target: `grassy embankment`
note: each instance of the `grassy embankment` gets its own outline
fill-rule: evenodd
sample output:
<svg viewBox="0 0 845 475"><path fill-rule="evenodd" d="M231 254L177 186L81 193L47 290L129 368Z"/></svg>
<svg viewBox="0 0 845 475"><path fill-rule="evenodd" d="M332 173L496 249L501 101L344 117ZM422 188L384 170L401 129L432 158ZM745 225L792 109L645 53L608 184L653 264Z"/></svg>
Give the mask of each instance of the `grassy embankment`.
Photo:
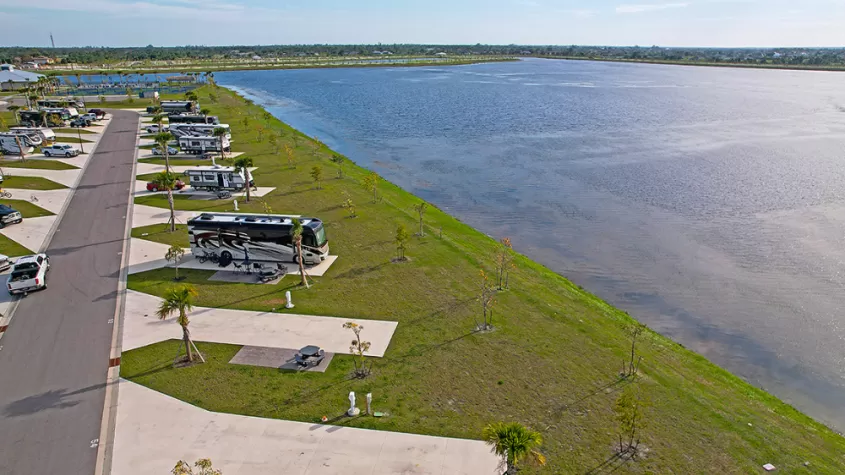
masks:
<svg viewBox="0 0 845 475"><path fill-rule="evenodd" d="M15 176L7 176L2 183L3 188L36 190L54 190L67 188L66 186L41 177L27 176Z"/></svg>
<svg viewBox="0 0 845 475"><path fill-rule="evenodd" d="M93 143L93 141L87 139L75 137L57 136L55 141L58 143L81 144L89 143Z"/></svg>
<svg viewBox="0 0 845 475"><path fill-rule="evenodd" d="M72 133L74 134L81 133L82 135L100 133L85 129L78 130L77 128L52 128L53 132L58 133Z"/></svg>
<svg viewBox="0 0 845 475"><path fill-rule="evenodd" d="M21 212L24 219L40 217L53 215L54 214L27 201L11 199L0 199L0 204L8 205ZM0 253L9 256L17 256L33 254L33 251L23 246L4 235L0 234ZM10 225L13 226L20 226L18 225Z"/></svg>
<svg viewBox="0 0 845 475"><path fill-rule="evenodd" d="M232 93L219 88L219 103L210 103L207 87L198 91L202 103L232 126L236 149L255 159L257 185L277 187L265 200L274 212L314 215L325 220L333 254L341 257L309 291L295 287L297 279L289 277L276 286L208 282L211 271L180 270L180 274L199 289L198 306L267 310L282 308L285 289L292 289L297 313L398 321L398 327L384 359L373 359L374 374L363 380L350 380L351 357L336 355L326 373L287 373L272 369L227 364L239 346L198 342L209 363L174 370L171 365L178 341L168 341L123 353L121 376L212 411L315 422L323 415L339 416L348 405L347 392L373 393L375 409L390 413L389 418L339 418L335 424L478 439L485 424L495 421L519 421L539 430L546 439L542 449L549 461L546 473L581 473L600 466L608 469L619 429L612 409L620 390L632 383L617 376L630 351L630 317L537 263L518 255L510 280L511 289L497 294L493 333L472 333L481 305L476 301L480 267L492 273L495 241L435 208L425 214L426 237L412 237L407 253L411 262L395 263L394 233L399 222L415 233L418 221L412 207L421 200L389 183L380 183L377 203L360 184L367 171L347 162L341 179L328 151ZM662 336L647 331L636 348L644 360L635 385L652 404L645 410L642 442L649 450L646 459L626 463L622 470L637 473L756 473L769 461L785 472L804 471L803 462L809 462L813 473L845 473L845 439L782 402ZM160 295L172 285L173 269L162 269L129 276L130 289ZM279 142L295 148L296 168L289 167L283 147L277 152L266 140L258 142L257 123L280 136ZM185 231L169 237L159 225L133 231L133 236L188 245ZM232 203L176 199L179 209L229 209ZM323 188L318 190L308 175L315 164L323 167ZM165 196L137 197L136 203L166 207ZM348 192L359 215L351 219L341 205ZM262 203L241 204L242 211L263 212Z"/></svg>
<svg viewBox="0 0 845 475"><path fill-rule="evenodd" d="M78 167L58 161L49 159L28 159L22 160L16 156L7 156L0 160L0 168L22 168L48 170L69 170L78 169Z"/></svg>
<svg viewBox="0 0 845 475"><path fill-rule="evenodd" d="M369 67L406 67L429 66L449 66L493 62L514 61L518 58L511 56L496 56L475 55L441 58L406 56L339 57L335 58L326 57L302 58L262 62L249 60L233 61L199 61L173 65L142 65L132 68L120 68L65 70L43 70L39 72L46 75L71 75L77 72L84 75L97 74L116 74L120 73L141 74L156 74L192 72L254 70L295 69ZM401 62L383 62L388 59Z"/></svg>
<svg viewBox="0 0 845 475"><path fill-rule="evenodd" d="M738 68L761 69L792 70L823 71L845 71L845 66L841 65L796 65L765 63L737 63L682 60L635 59L591 57L568 56L536 56L542 59L559 59L585 61L615 62L672 65L712 67Z"/></svg>

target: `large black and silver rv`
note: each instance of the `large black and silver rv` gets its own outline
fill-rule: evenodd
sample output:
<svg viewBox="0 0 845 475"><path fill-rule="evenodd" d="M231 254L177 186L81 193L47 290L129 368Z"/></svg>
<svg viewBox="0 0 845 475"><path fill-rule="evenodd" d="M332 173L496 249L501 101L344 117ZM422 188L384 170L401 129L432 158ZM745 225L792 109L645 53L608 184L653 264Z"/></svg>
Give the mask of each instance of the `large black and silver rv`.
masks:
<svg viewBox="0 0 845 475"><path fill-rule="evenodd" d="M201 154L207 152L221 152L221 144L222 146L222 151L229 152L230 148L229 140L225 137L220 138L211 136L184 136L178 138L178 145L182 152L188 154Z"/></svg>
<svg viewBox="0 0 845 475"><path fill-rule="evenodd" d="M220 123L217 116L206 116L198 114L168 114L168 120L169 124L183 123L202 124L212 124L217 125Z"/></svg>
<svg viewBox="0 0 845 475"><path fill-rule="evenodd" d="M320 219L314 218L279 215L223 213L204 213L189 220L187 224L190 244L192 252L196 257L215 253L223 264L236 261L298 262L299 258L291 234L294 218L298 218L302 225L302 258L304 264L317 265L329 256L329 247L324 226Z"/></svg>
<svg viewBox="0 0 845 475"><path fill-rule="evenodd" d="M209 191L218 191L222 190L235 191L241 191L245 189L246 183L243 171L235 172L233 167L228 167L217 165L211 166L201 166L188 169L183 173L188 179L190 185L194 190ZM254 186L254 181L251 181L250 186Z"/></svg>
<svg viewBox="0 0 845 475"><path fill-rule="evenodd" d="M163 113L195 113L199 111L199 105L197 102L189 101L161 101L159 105Z"/></svg>
<svg viewBox="0 0 845 475"><path fill-rule="evenodd" d="M175 137L194 136L213 136L215 129L222 128L226 130L226 139L232 140L229 124L208 124L186 123L170 123L169 128L170 133Z"/></svg>
<svg viewBox="0 0 845 475"><path fill-rule="evenodd" d="M36 134L31 134L15 132L0 132L0 149L4 154L11 155L17 155L33 153L34 149L42 144L42 139Z"/></svg>
<svg viewBox="0 0 845 475"><path fill-rule="evenodd" d="M51 113L40 111L23 110L18 112L20 123L21 126L30 127L61 127L65 125L65 120L61 118L61 114Z"/></svg>

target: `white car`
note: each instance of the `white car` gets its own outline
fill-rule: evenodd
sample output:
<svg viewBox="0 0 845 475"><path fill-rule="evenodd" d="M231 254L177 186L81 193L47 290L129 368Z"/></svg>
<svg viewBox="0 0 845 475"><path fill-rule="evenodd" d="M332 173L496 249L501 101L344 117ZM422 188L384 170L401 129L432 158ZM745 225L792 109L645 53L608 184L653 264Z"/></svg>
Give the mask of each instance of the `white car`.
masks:
<svg viewBox="0 0 845 475"><path fill-rule="evenodd" d="M0 254L0 271L4 271L8 269L12 266L12 262L10 258L6 255Z"/></svg>
<svg viewBox="0 0 845 475"><path fill-rule="evenodd" d="M95 114L91 113L85 113L87 114L80 115L79 118L92 122L96 121L99 119L98 118Z"/></svg>
<svg viewBox="0 0 845 475"><path fill-rule="evenodd" d="M154 125L148 125L146 129L147 133L152 134L157 133L161 131L169 131L169 126L162 126L161 128L156 124L152 124Z"/></svg>
<svg viewBox="0 0 845 475"><path fill-rule="evenodd" d="M45 289L47 273L50 268L49 257L44 253L34 255L26 256L17 259L13 266L7 279L7 286L8 292L12 295L21 293L25 294L32 290Z"/></svg>
<svg viewBox="0 0 845 475"><path fill-rule="evenodd" d="M79 155L80 151L68 144L55 144L47 147L42 147L42 153L47 157L56 156L73 157Z"/></svg>

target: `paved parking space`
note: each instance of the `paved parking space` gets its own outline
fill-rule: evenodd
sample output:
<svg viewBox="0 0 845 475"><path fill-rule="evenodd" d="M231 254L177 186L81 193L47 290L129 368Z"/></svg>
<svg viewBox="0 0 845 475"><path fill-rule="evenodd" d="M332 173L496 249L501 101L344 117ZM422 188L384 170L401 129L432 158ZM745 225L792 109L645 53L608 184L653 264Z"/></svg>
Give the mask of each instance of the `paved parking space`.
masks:
<svg viewBox="0 0 845 475"><path fill-rule="evenodd" d="M189 315L191 335L197 341L282 348L300 348L312 344L334 353L349 354L352 331L343 328L343 324L350 321L361 324L365 328L361 336L372 344L367 356L382 357L387 349L398 322L293 314L196 307ZM130 290L126 294L124 321L123 351L182 336L176 319L159 320L154 314L161 301L158 297ZM284 306L284 294L279 292L279 309Z"/></svg>
<svg viewBox="0 0 845 475"><path fill-rule="evenodd" d="M210 458L216 467L229 475L497 475L498 460L482 441L419 435L277 420L209 412L128 381L120 381L120 400L117 411L117 432L114 445L113 475L124 475L169 473L176 461ZM359 394L357 406L363 410L366 406L364 394ZM378 410L378 395L374 394L373 408ZM338 414L346 409L339 406Z"/></svg>

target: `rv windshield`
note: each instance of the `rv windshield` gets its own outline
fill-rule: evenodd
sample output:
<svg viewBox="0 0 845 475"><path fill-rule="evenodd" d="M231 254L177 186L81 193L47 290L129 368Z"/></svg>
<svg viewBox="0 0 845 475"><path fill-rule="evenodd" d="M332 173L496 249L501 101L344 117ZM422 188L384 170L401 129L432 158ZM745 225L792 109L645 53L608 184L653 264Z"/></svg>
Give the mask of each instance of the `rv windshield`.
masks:
<svg viewBox="0 0 845 475"><path fill-rule="evenodd" d="M326 242L325 230L321 223L314 231L314 235L303 233L303 245L310 247L318 248L324 246Z"/></svg>

